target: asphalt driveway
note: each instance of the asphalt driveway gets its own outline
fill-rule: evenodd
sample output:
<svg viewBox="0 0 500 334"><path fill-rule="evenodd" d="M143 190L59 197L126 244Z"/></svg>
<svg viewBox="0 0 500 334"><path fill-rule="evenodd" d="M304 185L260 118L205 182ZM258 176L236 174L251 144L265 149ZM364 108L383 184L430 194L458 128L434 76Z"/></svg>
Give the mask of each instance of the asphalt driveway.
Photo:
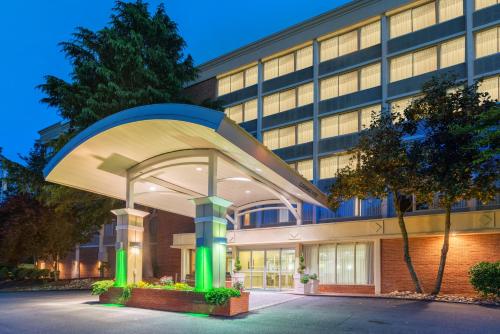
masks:
<svg viewBox="0 0 500 334"><path fill-rule="evenodd" d="M118 333L122 334L131 333L251 333L255 334L276 333L446 333L497 333L500 326L500 309L471 305L365 298L325 297L301 297L279 294L274 295L279 299L279 304L268 306L274 297L268 293L255 294L258 299L252 302L253 311L244 316L229 319L120 307L103 306L96 303L97 298L85 292L18 292L16 293L0 293L0 333Z"/></svg>

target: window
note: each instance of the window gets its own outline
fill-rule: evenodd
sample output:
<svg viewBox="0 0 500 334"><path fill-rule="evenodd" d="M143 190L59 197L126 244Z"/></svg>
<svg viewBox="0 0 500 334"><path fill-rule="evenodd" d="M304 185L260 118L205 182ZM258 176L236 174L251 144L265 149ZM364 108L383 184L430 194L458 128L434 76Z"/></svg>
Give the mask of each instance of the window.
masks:
<svg viewBox="0 0 500 334"><path fill-rule="evenodd" d="M380 85L380 62L372 65L366 66L360 69L324 79L320 81L320 100L323 100L352 93L361 90L374 87Z"/></svg>
<svg viewBox="0 0 500 334"><path fill-rule="evenodd" d="M313 178L313 160L302 160L304 161L299 161L296 163L296 167L295 167L295 163L293 164L295 169L296 169L298 173L308 180L312 180Z"/></svg>
<svg viewBox="0 0 500 334"><path fill-rule="evenodd" d="M312 66L313 58L313 51L312 46L310 46L305 48L298 50L296 54L297 60L296 64L297 66L296 71Z"/></svg>
<svg viewBox="0 0 500 334"><path fill-rule="evenodd" d="M392 101L391 100L390 106L391 110L393 113L403 115L404 110L413 102L413 100L417 99L419 96L412 96L410 97L409 97Z"/></svg>
<svg viewBox="0 0 500 334"><path fill-rule="evenodd" d="M242 104L236 105L225 109L225 113L229 118L237 123L239 123L248 121L253 120L257 118L257 99L253 99Z"/></svg>
<svg viewBox="0 0 500 334"><path fill-rule="evenodd" d="M475 46L476 58L487 56L499 52L499 44L500 40L499 37L500 27L494 27L496 28L486 30L476 33L475 40Z"/></svg>
<svg viewBox="0 0 500 334"><path fill-rule="evenodd" d="M475 0L475 10L478 10L495 5L499 3L499 0Z"/></svg>
<svg viewBox="0 0 500 334"><path fill-rule="evenodd" d="M320 100L323 100L336 97L338 96L338 76L334 76L329 78L321 80L320 83Z"/></svg>
<svg viewBox="0 0 500 334"><path fill-rule="evenodd" d="M302 85L295 88L284 91L266 96L263 99L263 115L267 116L288 110L292 109L296 107L305 105L309 104L313 102L313 83L307 83L309 84Z"/></svg>
<svg viewBox="0 0 500 334"><path fill-rule="evenodd" d="M313 83L309 83L309 84L302 85L298 87L298 97L297 106L302 106L313 103Z"/></svg>
<svg viewBox="0 0 500 334"><path fill-rule="evenodd" d="M361 28L360 33L361 34L360 49L363 49L380 43L381 31L380 25L380 21L377 21L373 23L365 26Z"/></svg>
<svg viewBox="0 0 500 334"><path fill-rule="evenodd" d="M407 34L436 24L438 15L439 15L439 22L443 22L463 15L463 0L441 0L437 2L438 7L438 11L436 11L436 2L431 2L427 4L403 11L390 17L390 38L393 38Z"/></svg>
<svg viewBox="0 0 500 334"><path fill-rule="evenodd" d="M320 60L321 62L338 57L338 37L333 37L335 38L328 39L320 43Z"/></svg>
<svg viewBox="0 0 500 334"><path fill-rule="evenodd" d="M413 55L413 76L416 76L433 71L437 69L437 47L433 47L415 52Z"/></svg>
<svg viewBox="0 0 500 334"><path fill-rule="evenodd" d="M352 72L347 73L340 75L339 76L339 83L338 87L339 89L338 95L340 96L355 92L358 90L358 74L357 70Z"/></svg>
<svg viewBox="0 0 500 334"><path fill-rule="evenodd" d="M257 66L255 66L250 68L245 71L245 87L250 87L248 86L256 85L258 82L258 70Z"/></svg>
<svg viewBox="0 0 500 334"><path fill-rule="evenodd" d="M278 65L279 61L279 57L265 62L263 66L264 66L264 80L268 80L279 76Z"/></svg>
<svg viewBox="0 0 500 334"><path fill-rule="evenodd" d="M279 148L279 129L275 130L273 130L264 132L263 135L263 144L270 150L274 150Z"/></svg>
<svg viewBox="0 0 500 334"><path fill-rule="evenodd" d="M239 123L243 122L243 106L242 104L231 107L227 108L226 108L225 112L228 117L232 120L237 123Z"/></svg>
<svg viewBox="0 0 500 334"><path fill-rule="evenodd" d="M313 59L312 50L312 46L307 46L307 47L300 49L296 51L264 62L264 80L269 80L286 74L306 68L312 66Z"/></svg>
<svg viewBox="0 0 500 334"><path fill-rule="evenodd" d="M263 133L263 143L271 150L282 148L299 144L309 142L313 140L313 121L308 121L292 126L267 131Z"/></svg>
<svg viewBox="0 0 500 334"><path fill-rule="evenodd" d="M346 113L339 115L339 135L343 135L358 132L359 128L358 123L358 112L349 112L351 113Z"/></svg>
<svg viewBox="0 0 500 334"><path fill-rule="evenodd" d="M441 44L440 53L440 68L443 68L455 65L461 63L465 61L465 38L461 37Z"/></svg>
<svg viewBox="0 0 500 334"><path fill-rule="evenodd" d="M353 243L325 244L318 245L304 245L304 254L306 269L309 274L317 273L321 284L335 284L364 285L373 284L373 243L369 242Z"/></svg>
<svg viewBox="0 0 500 334"><path fill-rule="evenodd" d="M378 86L380 86L381 80L381 66L380 62L370 66L364 67L361 70L361 76L360 74L361 81L360 88L361 90L370 88Z"/></svg>
<svg viewBox="0 0 500 334"><path fill-rule="evenodd" d="M359 110L347 113L325 117L320 120L320 135L321 139L358 132L362 129L369 127L372 117L372 112L375 112L375 115L380 114L381 109L381 105L373 105ZM361 116L361 129L358 120Z"/></svg>
<svg viewBox="0 0 500 334"><path fill-rule="evenodd" d="M376 21L360 28L325 40L320 43L320 60L321 62L351 53L380 43L380 21Z"/></svg>
<svg viewBox="0 0 500 334"><path fill-rule="evenodd" d="M463 0L440 0L439 3L439 21L442 22L458 17L463 15Z"/></svg>
<svg viewBox="0 0 500 334"><path fill-rule="evenodd" d="M313 123L314 122L310 121L308 122L300 123L297 127L297 144L300 144L313 141Z"/></svg>
<svg viewBox="0 0 500 334"><path fill-rule="evenodd" d="M339 170L353 163L351 160L355 156L351 154L342 154L338 155L335 155L323 158L320 159L320 179L332 178L336 176Z"/></svg>
<svg viewBox="0 0 500 334"><path fill-rule="evenodd" d="M499 83L500 79L500 76L493 76L495 77L484 78L482 82L479 87L479 91L484 92L488 92L490 95L492 100L499 100L500 98L500 93L499 91L500 87Z"/></svg>
<svg viewBox="0 0 500 334"><path fill-rule="evenodd" d="M416 31L427 27L436 24L436 20L435 3L431 1L431 3L421 6L412 9L412 31Z"/></svg>
<svg viewBox="0 0 500 334"><path fill-rule="evenodd" d="M443 43L439 45L393 58L390 61L390 82L393 82L437 70L438 68L438 53L440 58L440 68L443 68L465 62L465 37L461 37Z"/></svg>
<svg viewBox="0 0 500 334"><path fill-rule="evenodd" d="M258 78L258 73L257 66L253 66L245 70L218 79L218 97L241 89L247 87L257 84Z"/></svg>
<svg viewBox="0 0 500 334"><path fill-rule="evenodd" d="M373 105L375 106L366 107L362 109L361 110L361 129L364 129L369 128L371 123L373 119L379 117L381 112L381 105Z"/></svg>
<svg viewBox="0 0 500 334"><path fill-rule="evenodd" d="M351 53L358 50L358 31L356 30L351 32L341 35L338 37L339 41L338 42L339 48L338 52L339 56L343 56L343 55Z"/></svg>

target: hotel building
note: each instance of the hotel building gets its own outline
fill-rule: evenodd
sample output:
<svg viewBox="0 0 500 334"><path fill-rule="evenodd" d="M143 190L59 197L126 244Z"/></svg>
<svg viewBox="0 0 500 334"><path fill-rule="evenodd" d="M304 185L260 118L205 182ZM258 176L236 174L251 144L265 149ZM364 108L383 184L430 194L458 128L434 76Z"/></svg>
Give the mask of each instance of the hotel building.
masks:
<svg viewBox="0 0 500 334"><path fill-rule="evenodd" d="M222 101L226 116L237 124L318 189L327 193L338 171L348 164L350 156L345 152L356 144L360 132L369 125L372 111L402 110L419 94L422 84L437 74L452 73L468 85L482 79L481 88L497 100L500 94L500 5L498 0L445 0L423 1L387 0L356 0L200 65L199 78L185 91L195 102L213 98ZM255 289L291 289L300 254L304 256L308 273L318 273L321 292L385 293L395 290L412 290L412 284L403 260L402 242L391 198L358 200L354 198L333 212L319 203L297 201L290 206L262 201L240 206L228 211L227 243L228 249L227 271L231 273L236 257L240 260L245 277L245 287ZM500 200L491 203L483 204L475 200L456 202L452 216L453 232L442 291L446 293L472 293L467 276L468 268L478 261L500 261ZM146 217L144 246L150 259L144 261L144 276L168 275L180 281L194 276L196 240L194 218L178 213L167 212L158 206ZM436 206L415 201L407 219L414 265L426 289L431 289L438 268L444 218L443 211ZM98 276L98 260L110 264L107 274L113 276L116 223L104 225L99 236L87 245L79 245L66 261L63 272L66 277ZM46 141L59 131L60 124L40 131L41 141ZM235 190L254 194L243 186Z"/></svg>

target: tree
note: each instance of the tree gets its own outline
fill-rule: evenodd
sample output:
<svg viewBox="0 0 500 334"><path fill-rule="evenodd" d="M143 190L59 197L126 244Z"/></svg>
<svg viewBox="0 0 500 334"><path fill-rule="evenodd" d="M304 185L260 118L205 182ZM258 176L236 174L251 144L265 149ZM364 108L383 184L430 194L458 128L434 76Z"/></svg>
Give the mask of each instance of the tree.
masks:
<svg viewBox="0 0 500 334"><path fill-rule="evenodd" d="M459 201L477 198L484 201L491 200L498 191L497 185L499 168L498 151L498 125L500 121L497 109L492 109L495 103L490 99L488 94L478 92L478 84L457 88L457 82L451 77L435 77L423 85L423 95L404 110L406 120L405 127L410 135L420 135L420 139L416 140L411 146L410 151L418 170L419 181L415 192L430 202L436 193L439 205L445 210L444 238L436 281L432 294L436 295L440 292L449 246L449 236L451 228L451 213L453 204Z"/></svg>
<svg viewBox="0 0 500 334"><path fill-rule="evenodd" d="M195 79L197 71L194 66L191 56L184 56L185 42L178 33L176 24L167 15L163 4L160 4L153 15L149 13L147 4L139 0L133 3L116 1L110 24L97 32L80 26L73 35L74 40L60 43L62 50L70 61L73 68L70 82L54 76L46 76L46 82L38 87L47 95L42 101L57 109L62 118L70 122L70 132L82 130L102 118L125 109L141 105L171 102L187 102L182 89L189 82Z"/></svg>
<svg viewBox="0 0 500 334"><path fill-rule="evenodd" d="M403 240L403 247L404 259L417 293L421 293L423 290L411 260L408 234L404 218L405 213L411 208L411 197L418 182L414 165L409 157L408 144L404 140L404 131L400 115L386 111L378 115L372 112L372 121L369 128L361 132L358 144L351 150L356 154L352 164L339 172L329 194L329 203L332 209L336 210L343 201L356 197L363 199L371 197L380 198L392 198Z"/></svg>

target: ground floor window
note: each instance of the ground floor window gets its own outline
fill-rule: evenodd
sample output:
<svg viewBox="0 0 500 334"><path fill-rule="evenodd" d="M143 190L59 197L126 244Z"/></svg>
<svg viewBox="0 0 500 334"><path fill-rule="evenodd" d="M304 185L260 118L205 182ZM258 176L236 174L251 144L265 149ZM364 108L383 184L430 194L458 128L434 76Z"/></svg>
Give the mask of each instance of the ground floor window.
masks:
<svg viewBox="0 0 500 334"><path fill-rule="evenodd" d="M355 284L360 285L373 284L373 243L369 242L362 242L358 243L338 243L315 245L308 245L304 246L304 256L308 273L317 273L321 284Z"/></svg>

